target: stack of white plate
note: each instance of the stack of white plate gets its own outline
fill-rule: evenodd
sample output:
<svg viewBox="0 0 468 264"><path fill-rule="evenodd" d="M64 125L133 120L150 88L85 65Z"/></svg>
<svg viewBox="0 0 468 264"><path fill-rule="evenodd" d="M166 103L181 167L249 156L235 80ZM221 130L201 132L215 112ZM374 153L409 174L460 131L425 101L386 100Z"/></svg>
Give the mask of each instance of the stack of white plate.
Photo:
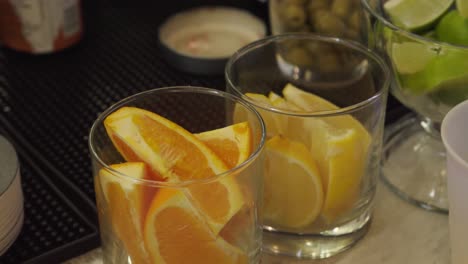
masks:
<svg viewBox="0 0 468 264"><path fill-rule="evenodd" d="M23 198L19 168L19 164L15 149L10 142L0 135L0 256L4 254L9 247L13 244L20 232L23 224L24 213L23 208Z"/></svg>

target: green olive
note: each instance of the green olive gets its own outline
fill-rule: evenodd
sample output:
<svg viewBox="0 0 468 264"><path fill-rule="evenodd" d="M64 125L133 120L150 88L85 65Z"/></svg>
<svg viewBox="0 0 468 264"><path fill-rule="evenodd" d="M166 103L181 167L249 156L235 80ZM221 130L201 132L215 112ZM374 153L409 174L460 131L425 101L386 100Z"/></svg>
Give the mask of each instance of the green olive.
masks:
<svg viewBox="0 0 468 264"><path fill-rule="evenodd" d="M311 54L307 52L304 48L299 47L295 47L286 51L284 55L286 61L293 64L300 66L312 65L313 61Z"/></svg>
<svg viewBox="0 0 468 264"><path fill-rule="evenodd" d="M340 70L340 61L339 57L336 53L332 52L328 52L326 53L322 53L319 58L320 65L320 71L324 73L329 73L336 72Z"/></svg>
<svg viewBox="0 0 468 264"><path fill-rule="evenodd" d="M306 25L302 25L301 27L297 28L292 28L288 31L291 32L297 32L302 33L311 32L310 28Z"/></svg>
<svg viewBox="0 0 468 264"><path fill-rule="evenodd" d="M316 10L321 9L328 9L329 4L329 0L312 0L308 2L307 9L309 13L310 13Z"/></svg>
<svg viewBox="0 0 468 264"><path fill-rule="evenodd" d="M360 29L361 25L361 11L359 10L355 10L351 15L349 18L349 25L356 31L358 31Z"/></svg>
<svg viewBox="0 0 468 264"><path fill-rule="evenodd" d="M361 1L359 0L350 0L351 4L351 5L355 10L361 8Z"/></svg>
<svg viewBox="0 0 468 264"><path fill-rule="evenodd" d="M313 54L317 54L319 55L323 53L333 52L333 48L330 44L318 42L310 42L304 44L304 47L309 53Z"/></svg>
<svg viewBox="0 0 468 264"><path fill-rule="evenodd" d="M281 50L285 50L285 51L299 47L301 47L301 41L296 39L285 39L281 41L279 46L278 46Z"/></svg>
<svg viewBox="0 0 468 264"><path fill-rule="evenodd" d="M308 1L306 0L286 0L286 4L302 5L303 5Z"/></svg>
<svg viewBox="0 0 468 264"><path fill-rule="evenodd" d="M344 30L345 32L346 27L343 21L338 17L332 13L327 11L325 11L320 10L320 11L315 13L315 17L313 19L313 25L316 32L337 37L343 36Z"/></svg>
<svg viewBox="0 0 468 264"><path fill-rule="evenodd" d="M309 20L311 25L314 26L315 24L316 23L324 17L329 15L329 11L325 9L319 9L315 10L312 10L309 14Z"/></svg>
<svg viewBox="0 0 468 264"><path fill-rule="evenodd" d="M350 39L356 40L360 40L360 35L359 31L356 30L352 28L348 28L345 33L345 36Z"/></svg>
<svg viewBox="0 0 468 264"><path fill-rule="evenodd" d="M331 12L343 19L346 19L349 15L349 14L352 10L352 1L350 0L333 0L333 2L331 6Z"/></svg>
<svg viewBox="0 0 468 264"><path fill-rule="evenodd" d="M290 4L289 6L288 4L284 10L284 22L287 27L295 28L299 28L305 24L306 16L305 12L303 8L299 6Z"/></svg>
<svg viewBox="0 0 468 264"><path fill-rule="evenodd" d="M311 32L311 31L308 25L303 25L297 28L293 27L287 27L283 28L283 32L291 32L304 33Z"/></svg>

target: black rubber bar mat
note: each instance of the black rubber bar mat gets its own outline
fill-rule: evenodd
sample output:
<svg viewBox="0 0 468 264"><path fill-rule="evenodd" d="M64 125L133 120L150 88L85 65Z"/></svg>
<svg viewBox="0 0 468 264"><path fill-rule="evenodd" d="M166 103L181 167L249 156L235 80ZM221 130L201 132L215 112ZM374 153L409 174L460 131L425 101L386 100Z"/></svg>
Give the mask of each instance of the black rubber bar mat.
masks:
<svg viewBox="0 0 468 264"><path fill-rule="evenodd" d="M94 188L87 140L90 127L100 112L122 98L141 91L159 87L186 85L208 87L225 90L224 76L200 76L183 73L172 68L160 55L157 43L157 27L166 17L175 12L192 6L222 3L248 9L267 22L267 4L253 0L210 1L168 1L163 4L159 1L117 1L84 1L85 27L85 37L78 45L56 54L33 56L18 53L4 48L0 50L0 131L4 131L14 143L20 155L25 197L25 225L18 239L4 256L0 257L0 263L55 263L78 255L99 245L98 227L94 201ZM408 110L390 97L386 122L393 122Z"/></svg>
<svg viewBox="0 0 468 264"><path fill-rule="evenodd" d="M76 255L84 253L99 246L99 232L96 222L95 204L90 203L71 187L63 184L55 184L51 182L50 177L54 172L41 169L31 157L28 151L24 150L21 145L14 143L19 157L21 178L24 201L24 220L22 229L17 239L0 259L0 263L4 264L31 263L58 263ZM19 142L4 132L2 134L14 142Z"/></svg>

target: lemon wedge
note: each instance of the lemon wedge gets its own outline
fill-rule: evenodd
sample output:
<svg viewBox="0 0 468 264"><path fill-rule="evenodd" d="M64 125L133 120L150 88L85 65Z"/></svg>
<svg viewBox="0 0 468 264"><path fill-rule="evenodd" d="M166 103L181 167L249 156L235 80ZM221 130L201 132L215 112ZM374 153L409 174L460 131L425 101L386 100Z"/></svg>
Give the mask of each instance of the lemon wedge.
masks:
<svg viewBox="0 0 468 264"><path fill-rule="evenodd" d="M310 225L319 216L323 202L323 197L322 182L315 162L306 146L298 142L292 141L280 136L275 136L267 141L265 149L266 151L266 163L264 203L264 212L265 220L286 228L298 228Z"/></svg>
<svg viewBox="0 0 468 264"><path fill-rule="evenodd" d="M344 115L340 116L323 118L303 118L301 133L299 140L309 147L310 152L314 154L323 182L325 197L324 203L322 211L322 215L327 222L331 222L344 215L351 209L359 197L361 181L364 174L367 161L368 150L371 142L371 137L367 131L361 123L350 115ZM283 90L283 94L287 101L306 111L320 111L335 110L339 108L330 102L311 93L306 92L288 83Z"/></svg>

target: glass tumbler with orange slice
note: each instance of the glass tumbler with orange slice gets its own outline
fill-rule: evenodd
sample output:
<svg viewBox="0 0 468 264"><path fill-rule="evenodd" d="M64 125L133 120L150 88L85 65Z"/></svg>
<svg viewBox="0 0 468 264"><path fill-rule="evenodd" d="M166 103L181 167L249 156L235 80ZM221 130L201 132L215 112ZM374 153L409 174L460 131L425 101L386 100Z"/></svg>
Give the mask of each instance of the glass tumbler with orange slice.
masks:
<svg viewBox="0 0 468 264"><path fill-rule="evenodd" d="M372 203L375 193L380 160L386 101L389 83L389 70L378 56L361 45L353 42L311 34L291 33L266 38L246 46L231 57L226 68L227 89L256 107L263 118L266 126L264 198L264 231L263 248L265 252L288 255L301 258L325 258L347 249L365 235L372 213ZM301 49L306 52L300 56L290 53L292 47ZM234 115L235 119L243 120L246 113L239 110Z"/></svg>
<svg viewBox="0 0 468 264"><path fill-rule="evenodd" d="M131 96L115 104L100 115L91 129L89 140L92 158L96 197L100 224L104 263L141 263L164 264L179 263L228 264L259 263L262 237L263 151L265 132L263 121L256 110L235 96L214 89L191 87L170 87L150 90ZM242 118L233 119L235 111L242 111Z"/></svg>

